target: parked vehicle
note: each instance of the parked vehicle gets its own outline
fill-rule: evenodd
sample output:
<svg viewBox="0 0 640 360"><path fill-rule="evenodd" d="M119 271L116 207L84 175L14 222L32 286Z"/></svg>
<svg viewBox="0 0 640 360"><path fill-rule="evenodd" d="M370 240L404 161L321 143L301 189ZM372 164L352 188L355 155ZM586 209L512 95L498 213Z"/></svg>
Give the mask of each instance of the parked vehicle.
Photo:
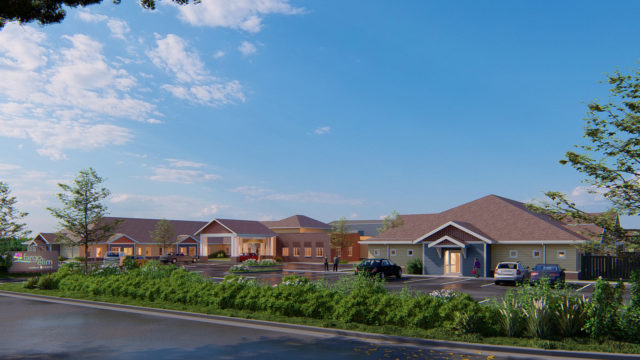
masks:
<svg viewBox="0 0 640 360"><path fill-rule="evenodd" d="M373 276L377 276L381 278L384 278L388 276L395 276L400 280L402 276L402 271L401 267L395 264L388 259L364 259L356 268L354 273L359 274L364 273Z"/></svg>
<svg viewBox="0 0 640 360"><path fill-rule="evenodd" d="M242 254L238 256L237 260L238 262L242 262L251 259L258 260L258 255L255 253L242 253Z"/></svg>
<svg viewBox="0 0 640 360"><path fill-rule="evenodd" d="M537 264L531 272L530 281L532 283L539 282L543 278L548 278L551 283L565 280L565 269L561 269L558 264Z"/></svg>
<svg viewBox="0 0 640 360"><path fill-rule="evenodd" d="M181 263L196 263L198 260L198 258L193 256L186 255L181 253L168 253L167 255L161 256L159 260L162 262L167 263L174 263L172 264Z"/></svg>
<svg viewBox="0 0 640 360"><path fill-rule="evenodd" d="M104 265L113 266L119 266L120 264L120 260L121 256L120 253L116 252L107 252L103 258L103 263Z"/></svg>
<svg viewBox="0 0 640 360"><path fill-rule="evenodd" d="M524 267L525 266L518 262L499 262L494 271L494 280L495 284L498 284L506 282L516 283L517 282L523 282L528 276L528 268Z"/></svg>

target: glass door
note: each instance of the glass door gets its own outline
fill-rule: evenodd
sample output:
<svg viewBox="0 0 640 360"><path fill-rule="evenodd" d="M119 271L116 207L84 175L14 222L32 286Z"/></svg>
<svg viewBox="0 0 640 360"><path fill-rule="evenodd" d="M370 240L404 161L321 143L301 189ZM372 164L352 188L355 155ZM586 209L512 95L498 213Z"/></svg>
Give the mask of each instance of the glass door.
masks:
<svg viewBox="0 0 640 360"><path fill-rule="evenodd" d="M460 250L444 250L444 274L460 274Z"/></svg>

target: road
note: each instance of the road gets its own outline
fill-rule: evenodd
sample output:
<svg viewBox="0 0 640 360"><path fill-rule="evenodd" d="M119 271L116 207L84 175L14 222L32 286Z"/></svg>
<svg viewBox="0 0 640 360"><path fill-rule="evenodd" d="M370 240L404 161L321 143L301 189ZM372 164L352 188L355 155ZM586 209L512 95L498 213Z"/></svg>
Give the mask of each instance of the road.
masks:
<svg viewBox="0 0 640 360"><path fill-rule="evenodd" d="M512 358L479 351L471 353L413 346L405 346L346 338L332 335L289 331L271 331L263 327L231 326L165 317L161 315L148 315L13 298L0 295L0 318L4 320L0 331L0 358L5 359L173 359L330 359L471 359L475 360L491 358L498 359Z"/></svg>

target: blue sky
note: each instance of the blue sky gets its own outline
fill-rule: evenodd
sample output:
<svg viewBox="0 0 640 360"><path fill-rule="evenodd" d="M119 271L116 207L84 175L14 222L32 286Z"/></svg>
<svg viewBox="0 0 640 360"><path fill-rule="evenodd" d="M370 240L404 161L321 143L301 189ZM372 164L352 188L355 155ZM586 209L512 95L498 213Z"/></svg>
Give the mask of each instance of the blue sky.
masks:
<svg viewBox="0 0 640 360"><path fill-rule="evenodd" d="M635 24L640 4L633 1L604 2L350 1L249 0L241 1L202 0L202 4L179 8L163 1L154 12L141 9L134 1L69 10L64 23L46 26L8 24L0 33L0 178L11 186L33 231L52 231L57 225L44 209L56 205L57 182L69 182L81 168L92 166L105 178L112 195L107 202L113 216L209 220L213 217L270 220L301 213L327 222L339 218L376 219L394 210L404 213L438 212L491 193L522 201L540 198L546 190L565 191L589 211L607 208L603 200L586 193L581 174L557 162L573 144L581 143L586 103L609 96L603 81L607 72L635 70L640 59L640 28ZM640 226L638 219L624 219L627 226Z"/></svg>

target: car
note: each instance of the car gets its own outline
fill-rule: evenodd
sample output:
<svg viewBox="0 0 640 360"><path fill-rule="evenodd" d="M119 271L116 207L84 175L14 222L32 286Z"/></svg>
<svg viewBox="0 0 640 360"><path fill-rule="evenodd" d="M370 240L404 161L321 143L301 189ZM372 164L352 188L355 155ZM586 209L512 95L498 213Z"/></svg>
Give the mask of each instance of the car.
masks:
<svg viewBox="0 0 640 360"><path fill-rule="evenodd" d="M161 262L177 264L175 263L196 263L198 258L193 256L186 255L181 253L170 253L168 254L159 258Z"/></svg>
<svg viewBox="0 0 640 360"><path fill-rule="evenodd" d="M120 262L121 254L117 252L107 252L103 258L103 264L105 265L112 266L116 266L120 265Z"/></svg>
<svg viewBox="0 0 640 360"><path fill-rule="evenodd" d="M395 276L400 280L402 276L402 271L401 267L395 264L388 259L366 259L356 266L355 274L367 274L367 275L380 277L382 279L389 276Z"/></svg>
<svg viewBox="0 0 640 360"><path fill-rule="evenodd" d="M519 282L523 282L528 276L528 270L525 266L518 262L499 262L496 266L494 273L494 283L497 284L508 282L513 283Z"/></svg>
<svg viewBox="0 0 640 360"><path fill-rule="evenodd" d="M559 264L537 264L532 270L530 275L530 282L533 283L539 282L542 278L548 278L551 283L554 283L559 281L561 282L565 280L565 270L560 268Z"/></svg>
<svg viewBox="0 0 640 360"><path fill-rule="evenodd" d="M243 262L247 260L252 259L256 260L258 259L258 255L255 253L243 253L239 255L237 259L238 262Z"/></svg>

